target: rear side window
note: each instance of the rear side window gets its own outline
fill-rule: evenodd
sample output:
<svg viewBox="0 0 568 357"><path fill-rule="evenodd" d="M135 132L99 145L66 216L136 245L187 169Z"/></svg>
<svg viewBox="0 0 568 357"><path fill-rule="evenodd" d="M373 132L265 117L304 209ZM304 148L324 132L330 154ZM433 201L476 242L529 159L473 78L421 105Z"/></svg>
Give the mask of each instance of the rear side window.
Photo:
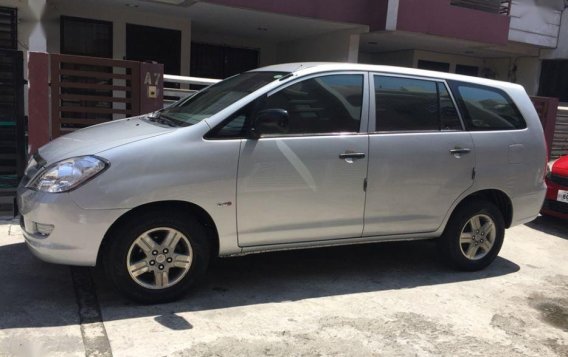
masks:
<svg viewBox="0 0 568 357"><path fill-rule="evenodd" d="M509 96L501 90L489 87L464 83L453 83L453 91L457 98L467 125L468 129L474 131L509 130L522 129L526 128L526 122Z"/></svg>
<svg viewBox="0 0 568 357"><path fill-rule="evenodd" d="M374 76L376 112L376 131L398 132L403 131L428 131L451 130L462 130L461 123L456 109L444 84L438 82L427 80L385 76Z"/></svg>

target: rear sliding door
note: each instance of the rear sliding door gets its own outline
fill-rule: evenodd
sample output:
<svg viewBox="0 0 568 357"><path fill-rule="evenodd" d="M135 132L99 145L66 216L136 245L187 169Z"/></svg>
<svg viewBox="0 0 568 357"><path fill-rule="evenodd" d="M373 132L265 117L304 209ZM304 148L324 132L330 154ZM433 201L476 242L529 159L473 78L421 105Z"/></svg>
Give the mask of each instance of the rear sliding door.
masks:
<svg viewBox="0 0 568 357"><path fill-rule="evenodd" d="M387 235L435 231L441 224L453 203L473 182L472 174L475 162L475 153L471 135L464 128L445 82L428 79L376 74L371 76L371 98L368 183L365 213L364 236Z"/></svg>

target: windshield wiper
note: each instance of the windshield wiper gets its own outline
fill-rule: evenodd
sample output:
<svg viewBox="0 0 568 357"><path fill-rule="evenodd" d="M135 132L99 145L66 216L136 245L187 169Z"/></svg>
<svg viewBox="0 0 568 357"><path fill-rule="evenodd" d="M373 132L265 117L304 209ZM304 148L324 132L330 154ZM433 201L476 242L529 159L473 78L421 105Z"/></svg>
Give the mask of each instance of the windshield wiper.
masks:
<svg viewBox="0 0 568 357"><path fill-rule="evenodd" d="M163 109L149 114L147 118L151 121L153 121L161 124L168 125L172 127L179 127L181 123L180 121L173 118L164 114Z"/></svg>

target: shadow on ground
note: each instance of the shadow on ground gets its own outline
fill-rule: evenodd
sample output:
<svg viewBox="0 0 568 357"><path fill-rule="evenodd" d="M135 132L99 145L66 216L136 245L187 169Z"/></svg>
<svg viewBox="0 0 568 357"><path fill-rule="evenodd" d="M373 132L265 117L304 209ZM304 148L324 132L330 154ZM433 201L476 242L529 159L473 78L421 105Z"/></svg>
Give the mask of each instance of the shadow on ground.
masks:
<svg viewBox="0 0 568 357"><path fill-rule="evenodd" d="M483 271L470 273L453 271L440 264L434 242L421 241L375 244L270 253L231 258L218 259L213 262L205 280L184 298L174 303L149 306L136 305L116 293L99 270L93 271L105 321L195 311L199 311L257 304L271 303L366 292L373 292L492 278L514 273L520 269L518 265L506 259L498 257L492 265ZM0 328L10 328L52 326L78 323L75 316L58 316L57 310L76 309L69 271L68 267L43 263L31 256L23 243L0 247L0 261L10 260L14 257L20 257L14 267L19 273L12 275L7 273L3 278L3 292L0 298L0 317L7 313L19 315L9 319L0 318ZM164 321L163 325L176 325L175 321Z"/></svg>
<svg viewBox="0 0 568 357"><path fill-rule="evenodd" d="M568 239L568 220L565 220L553 217L541 215L534 220L525 225L529 227L547 234L553 235L560 238Z"/></svg>
<svg viewBox="0 0 568 357"><path fill-rule="evenodd" d="M73 288L69 267L44 263L33 256L23 242L9 245L0 245L0 260L2 264L0 271L0 330L11 328L62 326L78 324L79 320L77 312L77 305Z"/></svg>
<svg viewBox="0 0 568 357"><path fill-rule="evenodd" d="M519 270L519 266L503 258L498 258L490 268L480 272L468 273L452 271L439 263L435 244L431 242L401 242L378 244L338 247L269 253L222 259L217 259L211 267L205 281L184 299L174 303L162 305L166 311L196 311L248 305L279 302L366 292L407 288L489 278L510 274ZM97 282L101 296L108 305L125 305L130 304L114 293L99 275Z"/></svg>

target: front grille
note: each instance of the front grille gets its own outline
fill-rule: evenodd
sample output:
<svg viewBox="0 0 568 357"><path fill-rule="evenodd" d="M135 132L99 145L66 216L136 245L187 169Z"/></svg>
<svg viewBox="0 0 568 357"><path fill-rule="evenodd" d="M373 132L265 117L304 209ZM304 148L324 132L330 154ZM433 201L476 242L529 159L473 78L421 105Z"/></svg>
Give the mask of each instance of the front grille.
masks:
<svg viewBox="0 0 568 357"><path fill-rule="evenodd" d="M559 185L566 186L568 186L568 177L563 177L558 175L552 174L551 173L549 180Z"/></svg>
<svg viewBox="0 0 568 357"><path fill-rule="evenodd" d="M552 200L545 200L543 207L544 209L548 209L549 210L554 211L565 214L568 214L568 203L561 202Z"/></svg>

